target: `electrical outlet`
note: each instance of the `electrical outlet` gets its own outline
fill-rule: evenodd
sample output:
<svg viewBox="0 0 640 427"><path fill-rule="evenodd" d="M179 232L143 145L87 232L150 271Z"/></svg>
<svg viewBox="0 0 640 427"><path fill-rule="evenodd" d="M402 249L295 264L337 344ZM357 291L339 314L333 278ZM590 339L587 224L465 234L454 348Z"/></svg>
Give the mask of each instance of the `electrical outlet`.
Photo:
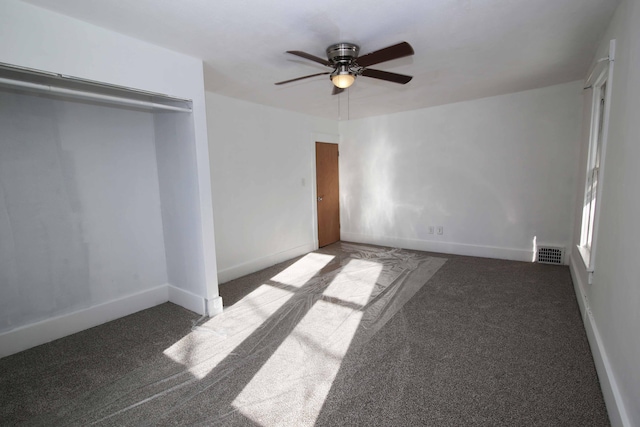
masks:
<svg viewBox="0 0 640 427"><path fill-rule="evenodd" d="M434 234L434 226L429 226L428 229L428 234Z"/></svg>
<svg viewBox="0 0 640 427"><path fill-rule="evenodd" d="M439 235L443 235L443 226L438 226L437 229L437 234Z"/></svg>

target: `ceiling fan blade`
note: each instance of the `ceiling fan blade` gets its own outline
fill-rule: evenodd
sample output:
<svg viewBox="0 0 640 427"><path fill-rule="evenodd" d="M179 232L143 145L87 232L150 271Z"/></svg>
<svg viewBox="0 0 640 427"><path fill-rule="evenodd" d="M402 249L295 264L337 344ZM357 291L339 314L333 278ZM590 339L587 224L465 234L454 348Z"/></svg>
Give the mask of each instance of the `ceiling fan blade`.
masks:
<svg viewBox="0 0 640 427"><path fill-rule="evenodd" d="M395 73L380 70L370 69L363 70L361 75L364 76L379 79L401 84L405 84L412 80L413 77L411 76Z"/></svg>
<svg viewBox="0 0 640 427"><path fill-rule="evenodd" d="M287 53L295 55L315 62L319 63L323 65L332 67L332 65L328 60L320 58L316 56L300 51L287 51Z"/></svg>
<svg viewBox="0 0 640 427"><path fill-rule="evenodd" d="M365 67L407 56L413 55L414 51L410 44L406 42L402 42L370 53L362 56L358 57L356 61L361 67Z"/></svg>
<svg viewBox="0 0 640 427"><path fill-rule="evenodd" d="M339 88L335 85L333 86L332 95L336 95L341 93L345 90L343 88Z"/></svg>
<svg viewBox="0 0 640 427"><path fill-rule="evenodd" d="M330 74L330 72L325 72L321 73L318 73L301 77L296 78L288 80L275 83L275 85L280 85L293 82L296 81L305 79L317 76Z"/></svg>

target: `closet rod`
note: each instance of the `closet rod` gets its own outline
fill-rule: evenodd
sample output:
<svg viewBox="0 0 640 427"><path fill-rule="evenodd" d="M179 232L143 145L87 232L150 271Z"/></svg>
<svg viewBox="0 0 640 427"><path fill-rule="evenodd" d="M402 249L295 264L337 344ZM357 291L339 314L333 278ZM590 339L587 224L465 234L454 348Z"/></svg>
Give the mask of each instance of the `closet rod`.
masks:
<svg viewBox="0 0 640 427"><path fill-rule="evenodd" d="M47 92L61 94L76 97L112 102L127 105L159 109L182 112L192 112L191 108L186 108L160 104L148 101L144 101L108 95L94 93L77 90L68 89L47 85L27 82L3 78L0 77L0 84L10 85L11 86L32 89Z"/></svg>

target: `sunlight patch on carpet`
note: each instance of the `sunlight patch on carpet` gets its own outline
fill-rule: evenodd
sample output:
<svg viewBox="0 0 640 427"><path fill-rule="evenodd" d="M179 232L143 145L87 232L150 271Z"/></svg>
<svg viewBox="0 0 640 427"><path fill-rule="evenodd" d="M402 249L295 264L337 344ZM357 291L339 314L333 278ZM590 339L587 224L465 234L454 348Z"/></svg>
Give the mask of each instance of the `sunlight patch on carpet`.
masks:
<svg viewBox="0 0 640 427"><path fill-rule="evenodd" d="M317 300L306 314L297 323L294 329L234 401L233 405L254 422L264 425L281 425L286 422L298 422L302 425L312 423L316 420L343 359L358 328L363 313L356 308L341 305L331 301ZM359 260L351 260L333 279L323 294L343 301L350 301L363 306L368 301L384 265L375 262ZM269 410L278 407L287 407L291 409L285 412Z"/></svg>

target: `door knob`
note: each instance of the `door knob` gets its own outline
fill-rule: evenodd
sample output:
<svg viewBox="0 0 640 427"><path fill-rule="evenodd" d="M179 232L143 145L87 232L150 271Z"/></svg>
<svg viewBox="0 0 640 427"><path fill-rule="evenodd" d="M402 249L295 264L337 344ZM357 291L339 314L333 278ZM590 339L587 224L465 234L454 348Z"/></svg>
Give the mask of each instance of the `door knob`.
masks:
<svg viewBox="0 0 640 427"><path fill-rule="evenodd" d="M322 195L321 197L320 195L317 199L319 200L317 201L322 201L323 199Z"/></svg>

